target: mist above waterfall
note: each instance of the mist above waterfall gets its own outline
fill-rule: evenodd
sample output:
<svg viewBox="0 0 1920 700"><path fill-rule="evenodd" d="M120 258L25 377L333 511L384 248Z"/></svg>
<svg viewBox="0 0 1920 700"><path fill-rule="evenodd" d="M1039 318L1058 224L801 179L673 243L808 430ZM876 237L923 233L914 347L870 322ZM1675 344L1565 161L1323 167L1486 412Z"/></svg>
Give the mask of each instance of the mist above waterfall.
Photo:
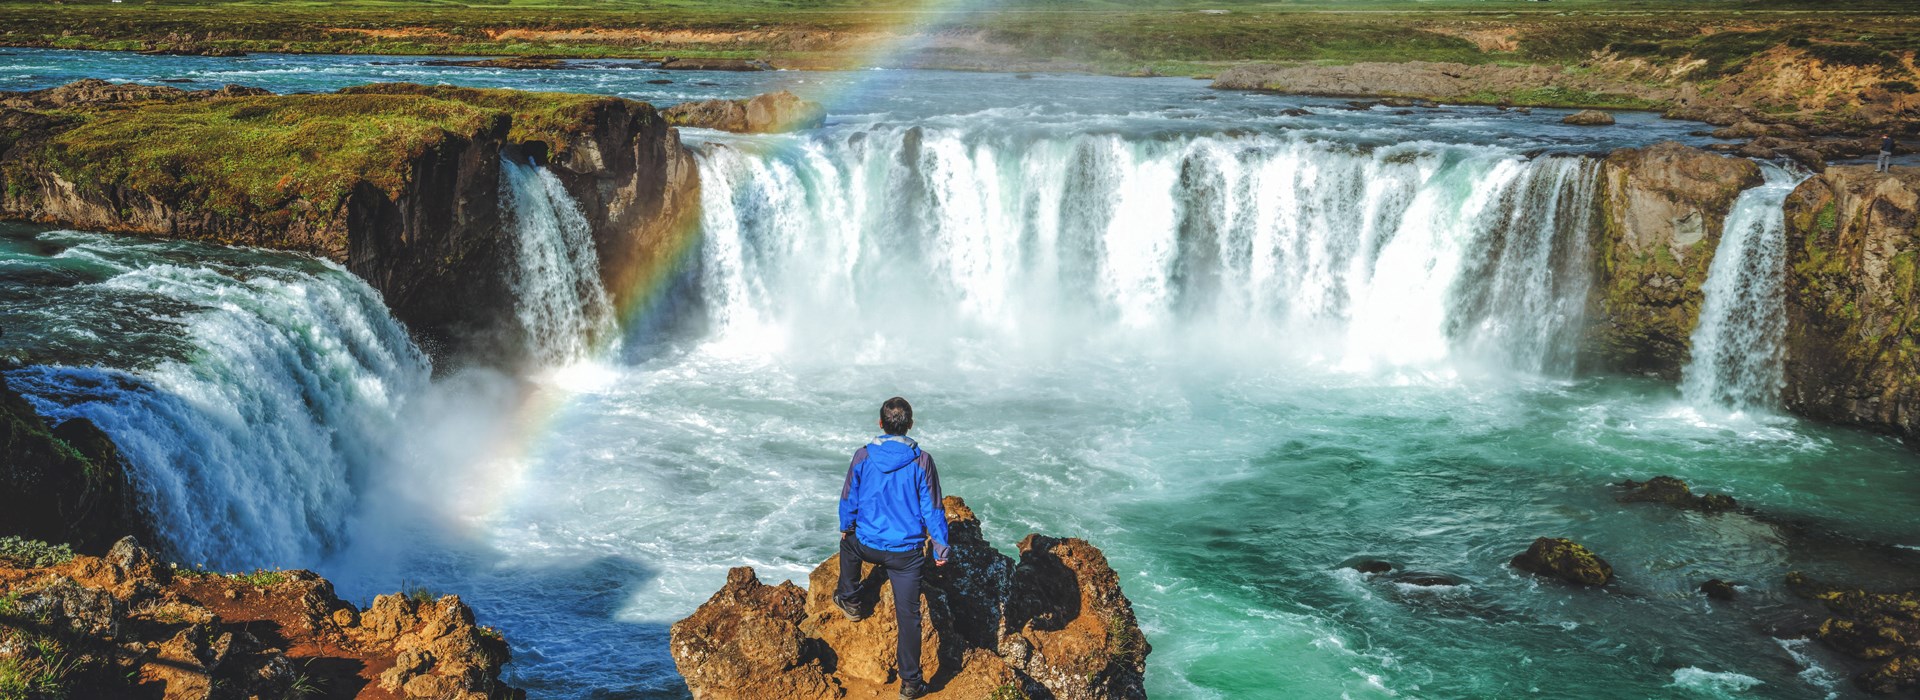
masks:
<svg viewBox="0 0 1920 700"><path fill-rule="evenodd" d="M913 330L891 335L932 340L978 337L1042 352L1098 342L1153 346L1256 346L1260 357L1284 356L1356 369L1435 366L1459 355L1526 372L1567 373L1588 290L1595 165L1574 157L1525 158L1499 149L1428 144L1370 148L1279 137L1128 138L1116 135L1040 138L1005 135L990 129L878 128L820 138L703 144L703 291L716 342L754 351L806 350L880 326Z"/></svg>

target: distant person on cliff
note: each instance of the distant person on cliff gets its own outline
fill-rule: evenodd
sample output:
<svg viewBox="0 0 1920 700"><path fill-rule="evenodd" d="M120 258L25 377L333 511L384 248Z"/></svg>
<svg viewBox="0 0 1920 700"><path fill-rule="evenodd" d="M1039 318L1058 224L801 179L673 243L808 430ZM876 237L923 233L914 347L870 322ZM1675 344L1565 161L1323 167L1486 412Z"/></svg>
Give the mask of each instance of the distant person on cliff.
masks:
<svg viewBox="0 0 1920 700"><path fill-rule="evenodd" d="M880 408L879 426L884 433L854 452L839 501L840 577L834 600L850 620L860 621L868 614L861 606L863 562L882 566L892 587L898 628L897 655L903 700L921 697L928 692L921 666L920 593L922 570L930 552L936 566L945 566L949 554L948 531L940 485L933 458L906 435L913 425L912 408L903 397L887 399Z"/></svg>
<svg viewBox="0 0 1920 700"><path fill-rule="evenodd" d="M1891 157L1896 146L1896 142L1890 133L1883 134L1883 136L1876 168L1876 172L1888 172Z"/></svg>

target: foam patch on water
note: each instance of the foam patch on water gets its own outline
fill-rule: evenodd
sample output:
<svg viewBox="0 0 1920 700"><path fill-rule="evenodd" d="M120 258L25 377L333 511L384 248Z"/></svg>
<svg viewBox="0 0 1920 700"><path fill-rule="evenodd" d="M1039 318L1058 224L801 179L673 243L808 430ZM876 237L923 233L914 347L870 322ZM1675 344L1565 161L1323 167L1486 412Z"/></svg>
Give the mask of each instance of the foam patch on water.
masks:
<svg viewBox="0 0 1920 700"><path fill-rule="evenodd" d="M1673 682L1668 686L1711 697L1738 697L1738 694L1763 684L1759 679L1732 672L1713 672L1694 667L1686 667L1673 671Z"/></svg>
<svg viewBox="0 0 1920 700"><path fill-rule="evenodd" d="M1825 691L1828 699L1837 698L1842 679L1841 675L1819 664L1807 651L1807 647L1812 643L1810 639L1801 638L1797 639L1776 639L1775 642L1804 669L1796 675L1808 684Z"/></svg>

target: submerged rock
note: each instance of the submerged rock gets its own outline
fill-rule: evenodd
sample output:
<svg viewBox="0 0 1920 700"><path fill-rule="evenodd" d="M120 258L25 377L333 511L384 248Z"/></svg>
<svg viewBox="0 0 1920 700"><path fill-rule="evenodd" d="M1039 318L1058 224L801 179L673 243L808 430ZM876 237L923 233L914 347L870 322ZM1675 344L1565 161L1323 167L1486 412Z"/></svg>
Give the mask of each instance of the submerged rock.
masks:
<svg viewBox="0 0 1920 700"><path fill-rule="evenodd" d="M1392 571L1395 567L1391 562L1369 557L1354 557L1342 562L1339 567L1351 569L1363 574L1378 574Z"/></svg>
<svg viewBox="0 0 1920 700"><path fill-rule="evenodd" d="M1625 490L1615 496L1618 502L1659 502L1678 508L1712 511L1728 511L1737 508L1737 501L1729 496L1718 494L1695 495L1684 481L1670 476L1656 476L1645 482L1625 481L1618 485Z"/></svg>
<svg viewBox="0 0 1920 700"><path fill-rule="evenodd" d="M815 128L824 123L825 111L819 104L806 101L787 91L762 94L747 100L729 100L719 99L685 103L668 108L662 114L670 124L742 133L773 133Z"/></svg>
<svg viewBox="0 0 1920 700"><path fill-rule="evenodd" d="M1876 593L1814 581L1798 571L1787 574L1786 584L1793 593L1819 601L1832 613L1811 635L1831 648L1869 663L1870 667L1854 678L1862 689L1875 693L1895 693L1920 688L1920 589L1897 593Z"/></svg>
<svg viewBox="0 0 1920 700"><path fill-rule="evenodd" d="M1733 600L1737 594L1734 584L1718 579L1711 579L1702 583L1700 587L1701 592L1711 599L1725 601Z"/></svg>
<svg viewBox="0 0 1920 700"><path fill-rule="evenodd" d="M1612 579L1612 566L1583 546L1568 539L1543 537L1535 540L1527 550L1510 560L1511 566L1536 575L1558 578L1569 582L1593 586L1604 586Z"/></svg>
<svg viewBox="0 0 1920 700"><path fill-rule="evenodd" d="M774 70L773 66L766 61L750 59L714 58L677 58L669 57L662 61L658 67L669 70L700 70L745 72Z"/></svg>
<svg viewBox="0 0 1920 700"><path fill-rule="evenodd" d="M433 66L452 67L547 70L563 70L576 68L576 66L557 58L545 57L526 57L522 56L475 60L431 60L423 62L423 65Z"/></svg>
<svg viewBox="0 0 1920 700"><path fill-rule="evenodd" d="M958 497L945 500L953 550L947 567L931 568L922 591L923 666L938 698L1045 697L1065 699L1144 698L1143 671L1149 648L1114 572L1098 549L1083 541L1031 535L1021 543L1018 564L981 538L978 520ZM891 690L896 680L894 611L890 586L876 567L866 567L868 616L859 622L847 620L831 600L840 565L836 554L812 571L807 590L786 582L773 587L760 582L751 568L733 568L721 590L689 617L672 626L670 652L696 698L817 698L866 697Z"/></svg>

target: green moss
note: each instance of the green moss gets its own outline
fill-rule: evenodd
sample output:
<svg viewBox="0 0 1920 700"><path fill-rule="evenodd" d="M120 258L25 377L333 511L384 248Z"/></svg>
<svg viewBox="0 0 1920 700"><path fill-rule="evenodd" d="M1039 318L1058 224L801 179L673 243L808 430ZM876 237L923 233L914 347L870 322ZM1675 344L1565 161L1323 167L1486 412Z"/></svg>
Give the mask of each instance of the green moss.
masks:
<svg viewBox="0 0 1920 700"><path fill-rule="evenodd" d="M236 573L226 575L230 579L259 588L265 588L275 586L290 580L287 574L283 571L257 570L252 572Z"/></svg>
<svg viewBox="0 0 1920 700"><path fill-rule="evenodd" d="M300 198L329 211L362 179L390 192L400 190L409 171L406 163L454 134L471 135L485 128L489 115L471 105L416 96L362 95L256 96L162 105L99 114L54 138L43 154L64 177L95 187L127 187L170 201L226 214L268 210Z"/></svg>
<svg viewBox="0 0 1920 700"><path fill-rule="evenodd" d="M441 85L434 86L400 83L363 86L341 90L341 94L364 95L402 95L421 96L461 103L486 110L505 112L511 117L512 123L509 139L515 142L539 141L554 144L562 143L591 124L592 111L596 108L621 101L617 98L595 95L566 93L552 93L466 88Z"/></svg>
<svg viewBox="0 0 1920 700"><path fill-rule="evenodd" d="M996 688L987 696L986 700L1030 700L1030 697L1018 683L1010 682Z"/></svg>
<svg viewBox="0 0 1920 700"><path fill-rule="evenodd" d="M1834 201L1829 201L1817 212L1815 224L1817 230L1823 233L1831 234L1837 230L1837 207Z"/></svg>

